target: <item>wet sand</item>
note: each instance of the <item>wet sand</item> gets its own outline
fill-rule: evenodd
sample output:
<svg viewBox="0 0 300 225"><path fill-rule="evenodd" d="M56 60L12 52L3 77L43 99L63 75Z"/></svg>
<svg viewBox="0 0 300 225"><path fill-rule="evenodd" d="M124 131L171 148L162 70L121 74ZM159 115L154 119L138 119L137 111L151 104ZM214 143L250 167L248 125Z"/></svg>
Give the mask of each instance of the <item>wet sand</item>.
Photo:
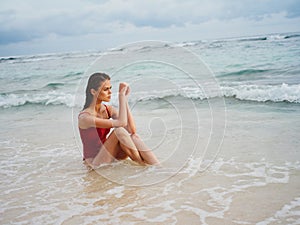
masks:
<svg viewBox="0 0 300 225"><path fill-rule="evenodd" d="M45 113L40 107L35 114L23 110L23 118L17 123L10 122L21 116L12 113L13 109L8 109L6 113L10 120L1 119L6 128L1 134L1 224L152 224L298 224L300 219L299 206L300 167L298 147L299 145L299 128L296 117L297 111L290 113L288 118L282 113L270 113L266 110L258 111L237 109L233 106L227 108L227 126L222 148L215 159L213 154L206 154L202 162L200 158L192 158L174 175L174 166L169 162L163 168L133 166L129 160L101 168L98 172L89 170L83 163L73 134L72 119L69 108L55 107ZM132 172L130 180L147 178L152 179L157 175L164 175L167 179L154 185L144 186L133 186L116 183L99 175L103 173L116 177L121 173L126 182L130 178L125 175ZM203 172L198 171L200 161L202 167L211 166ZM204 119L200 130L205 132L207 124ZM200 137L200 142L207 137L203 133ZM145 129L141 134L148 134ZM160 155L166 157L165 152Z"/></svg>

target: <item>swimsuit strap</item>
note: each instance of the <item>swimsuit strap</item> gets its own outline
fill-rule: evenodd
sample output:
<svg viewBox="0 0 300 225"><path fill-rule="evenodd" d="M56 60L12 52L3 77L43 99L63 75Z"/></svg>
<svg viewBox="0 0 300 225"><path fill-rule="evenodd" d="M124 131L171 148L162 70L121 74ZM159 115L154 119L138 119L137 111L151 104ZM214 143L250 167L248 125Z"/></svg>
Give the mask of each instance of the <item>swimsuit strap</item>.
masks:
<svg viewBox="0 0 300 225"><path fill-rule="evenodd" d="M105 107L109 118L111 118L111 116L107 106L105 105L104 104Z"/></svg>

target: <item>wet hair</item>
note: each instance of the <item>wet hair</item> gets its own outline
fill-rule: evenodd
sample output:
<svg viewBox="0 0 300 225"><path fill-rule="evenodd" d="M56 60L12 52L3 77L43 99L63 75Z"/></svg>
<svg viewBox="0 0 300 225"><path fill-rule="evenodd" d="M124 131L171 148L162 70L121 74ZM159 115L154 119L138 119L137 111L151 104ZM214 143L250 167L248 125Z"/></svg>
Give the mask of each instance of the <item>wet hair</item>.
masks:
<svg viewBox="0 0 300 225"><path fill-rule="evenodd" d="M83 109L85 109L89 107L93 99L93 95L91 93L91 89L97 90L102 84L104 81L109 80L110 80L110 76L104 73L93 73L89 78L86 89L86 98L85 103Z"/></svg>

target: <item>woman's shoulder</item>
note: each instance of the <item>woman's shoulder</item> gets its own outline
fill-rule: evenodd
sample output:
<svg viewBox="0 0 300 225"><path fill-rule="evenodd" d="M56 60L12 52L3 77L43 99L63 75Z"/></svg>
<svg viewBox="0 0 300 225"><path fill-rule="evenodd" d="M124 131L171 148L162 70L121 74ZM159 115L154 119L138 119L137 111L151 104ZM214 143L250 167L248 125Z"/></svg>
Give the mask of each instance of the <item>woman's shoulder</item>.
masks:
<svg viewBox="0 0 300 225"><path fill-rule="evenodd" d="M89 109L85 109L81 111L80 110L79 115L87 113L88 114L92 114L92 113Z"/></svg>
<svg viewBox="0 0 300 225"><path fill-rule="evenodd" d="M111 105L106 105L107 108L109 112L109 115L113 118L117 113L117 111L115 107Z"/></svg>
<svg viewBox="0 0 300 225"><path fill-rule="evenodd" d="M78 122L79 128L84 129L86 129L90 127L90 125L88 125L90 120L91 116L93 116L92 112L91 112L88 110L81 110L83 111L79 112L78 117Z"/></svg>
<svg viewBox="0 0 300 225"><path fill-rule="evenodd" d="M86 116L89 116L93 114L89 111L87 110L83 110L79 112L78 117L79 118Z"/></svg>

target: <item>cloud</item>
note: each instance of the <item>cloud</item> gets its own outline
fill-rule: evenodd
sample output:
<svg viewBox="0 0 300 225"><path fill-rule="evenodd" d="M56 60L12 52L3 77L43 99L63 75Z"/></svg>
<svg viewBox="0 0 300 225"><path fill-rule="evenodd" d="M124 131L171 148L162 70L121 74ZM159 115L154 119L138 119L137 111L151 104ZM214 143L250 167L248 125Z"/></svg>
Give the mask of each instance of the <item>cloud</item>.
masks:
<svg viewBox="0 0 300 225"><path fill-rule="evenodd" d="M262 1L245 0L241 1L237 0L226 1L222 0L201 0L203 1L195 0L184 1L174 0L144 1L135 0L129 1L110 1L98 6L99 6L98 10L104 12L103 15L111 20L130 23L138 27L145 26L156 27L181 26L188 23L198 24L212 20L228 20L240 18L244 18L252 20L260 20L267 16L285 11L287 16L294 15L295 17L299 16L296 9L299 8L300 3L296 0L287 0L283 1L279 0L260 0Z"/></svg>
<svg viewBox="0 0 300 225"><path fill-rule="evenodd" d="M289 6L288 4L287 10L288 14L287 15L288 18L291 18L300 17L300 2L298 1L296 2L292 2Z"/></svg>
<svg viewBox="0 0 300 225"><path fill-rule="evenodd" d="M25 41L29 41L38 37L38 36L35 35L26 31L18 30L10 30L4 31L6 30L1 30L0 46L1 45L3 45L11 43L21 42Z"/></svg>
<svg viewBox="0 0 300 225"><path fill-rule="evenodd" d="M229 1L219 0L212 1L206 0L191 0L187 1L171 0L147 1L134 0L126 1L119 0L105 1L62 1L64 4L59 1L52 1L46 5L33 0L29 1L30 7L21 5L22 9L12 1L11 5L5 5L11 9L0 12L1 23L2 27L6 27L6 31L10 29L13 31L19 30L19 34L27 30L34 33L33 37L49 33L55 33L59 35L77 35L81 33L92 32L103 32L102 27L108 30L110 23L131 24L137 27L147 27L164 28L174 26L183 26L187 23L199 24L213 19L228 20L237 18L262 19L264 16L285 11L287 12L287 16L294 17L299 16L299 1L285 0L286 1L272 0L257 1L245 0L244 1L236 0Z"/></svg>
<svg viewBox="0 0 300 225"><path fill-rule="evenodd" d="M276 22L279 26L281 22L285 24L287 19L294 23L295 19L300 17L299 7L300 3L298 0L261 0L257 1L249 0L233 0L229 1L225 0L163 0L151 1L129 0L104 0L100 1L92 0L83 0L63 1L55 0L43 2L35 0L20 1L14 0L2 0L0 3L0 46L17 43L29 43L31 40L35 42L45 40L54 41L60 38L64 40L74 40L78 41L82 37L91 37L110 38L110 40L102 40L108 42L126 35L126 41L131 34L131 40L147 36L150 39L156 38L168 40L176 38L176 36L183 36L183 34L176 34L177 31L185 33L185 37L189 35L188 39L195 39L201 37L199 34L205 34L205 29L201 32L196 30L206 28L206 33L211 32L209 36L222 35L217 32L213 33L214 27L208 27L207 24L221 24L226 27L233 27L229 25L235 21L243 21L245 25L254 24L259 26L261 24L266 27L265 22L269 21L271 26L273 22L268 20L268 18L275 18L274 15L281 15ZM240 25L238 30L226 30L233 33L242 33L250 28ZM282 27L283 31L288 27Z"/></svg>

